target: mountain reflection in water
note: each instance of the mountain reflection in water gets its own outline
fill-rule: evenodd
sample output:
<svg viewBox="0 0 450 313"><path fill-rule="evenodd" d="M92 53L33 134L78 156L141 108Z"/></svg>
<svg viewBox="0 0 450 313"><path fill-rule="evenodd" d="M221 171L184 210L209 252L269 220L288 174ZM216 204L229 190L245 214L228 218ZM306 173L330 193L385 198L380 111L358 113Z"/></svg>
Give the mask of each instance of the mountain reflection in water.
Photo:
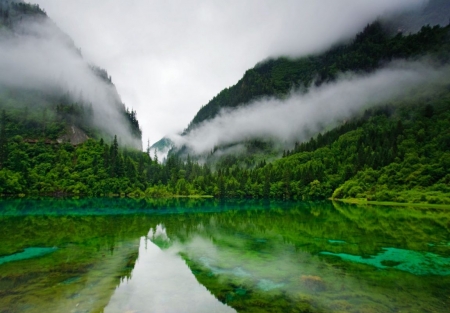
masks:
<svg viewBox="0 0 450 313"><path fill-rule="evenodd" d="M197 281L187 265L179 256L176 250L170 249L163 251L148 238L142 237L140 243L139 254L140 256L133 271L131 279L123 282L120 285L115 291L104 311L105 313L126 312L203 312L207 313L212 312L236 312L235 310L220 302L202 285ZM165 240L157 236L153 239ZM160 233L159 236L165 233Z"/></svg>
<svg viewBox="0 0 450 313"><path fill-rule="evenodd" d="M0 266L0 312L284 312L426 312L446 312L450 304L450 214L444 209L394 208L350 205L328 202L281 202L193 200L149 201L126 199L18 199L0 201L0 259L5 261Z"/></svg>

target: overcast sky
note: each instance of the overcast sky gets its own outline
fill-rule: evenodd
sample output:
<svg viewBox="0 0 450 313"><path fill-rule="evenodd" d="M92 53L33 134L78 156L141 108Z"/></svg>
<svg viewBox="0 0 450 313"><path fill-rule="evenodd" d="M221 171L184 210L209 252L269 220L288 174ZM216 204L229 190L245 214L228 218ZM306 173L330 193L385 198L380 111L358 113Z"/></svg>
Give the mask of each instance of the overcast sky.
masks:
<svg viewBox="0 0 450 313"><path fill-rule="evenodd" d="M341 40L351 37L380 14L423 4L425 0L289 0L284 1L256 0L181 0L175 1L125 0L28 0L39 4L64 32L72 37L86 59L106 69L112 77L113 82L126 105L136 110L143 133L144 148L148 139L153 143L168 134L183 130L192 119L198 110L224 88L235 84L242 76L245 71L267 57L280 55L299 56L320 51Z"/></svg>

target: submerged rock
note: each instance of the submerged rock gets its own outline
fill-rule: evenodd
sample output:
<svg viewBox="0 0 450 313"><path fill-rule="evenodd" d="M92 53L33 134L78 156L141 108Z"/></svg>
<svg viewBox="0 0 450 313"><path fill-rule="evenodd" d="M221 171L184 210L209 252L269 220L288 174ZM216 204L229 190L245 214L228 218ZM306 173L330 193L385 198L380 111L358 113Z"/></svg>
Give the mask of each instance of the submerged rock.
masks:
<svg viewBox="0 0 450 313"><path fill-rule="evenodd" d="M323 281L321 277L317 276L309 275L302 275L301 277L301 281L305 287L312 291L322 291L326 290L326 286L324 281Z"/></svg>
<svg viewBox="0 0 450 313"><path fill-rule="evenodd" d="M282 287L286 285L283 283L276 283L270 280L266 279L262 279L258 282L257 286L260 290L267 291L268 291Z"/></svg>

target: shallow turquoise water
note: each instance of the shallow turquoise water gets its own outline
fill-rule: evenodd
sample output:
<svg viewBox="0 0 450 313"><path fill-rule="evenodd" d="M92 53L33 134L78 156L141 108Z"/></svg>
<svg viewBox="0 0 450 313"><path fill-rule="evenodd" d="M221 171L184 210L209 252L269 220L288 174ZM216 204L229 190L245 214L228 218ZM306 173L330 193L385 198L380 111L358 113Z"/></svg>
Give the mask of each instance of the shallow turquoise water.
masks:
<svg viewBox="0 0 450 313"><path fill-rule="evenodd" d="M19 252L13 254L0 257L0 265L4 263L18 261L34 258L40 257L53 252L57 249L55 247L51 248L29 247L31 248L25 248L23 251Z"/></svg>
<svg viewBox="0 0 450 313"><path fill-rule="evenodd" d="M347 261L371 265L377 268L382 269L390 268L408 272L414 275L424 276L429 275L446 276L450 275L450 259L430 252L422 252L393 248L382 248L382 252L376 255L368 257L364 257L356 255L352 255L343 253L339 253L321 252L321 254L337 256Z"/></svg>
<svg viewBox="0 0 450 313"><path fill-rule="evenodd" d="M189 200L153 201L122 199L11 199L0 201L0 312L384 312L448 312L450 298L450 211L434 209L368 207L326 202L311 203L293 202Z"/></svg>

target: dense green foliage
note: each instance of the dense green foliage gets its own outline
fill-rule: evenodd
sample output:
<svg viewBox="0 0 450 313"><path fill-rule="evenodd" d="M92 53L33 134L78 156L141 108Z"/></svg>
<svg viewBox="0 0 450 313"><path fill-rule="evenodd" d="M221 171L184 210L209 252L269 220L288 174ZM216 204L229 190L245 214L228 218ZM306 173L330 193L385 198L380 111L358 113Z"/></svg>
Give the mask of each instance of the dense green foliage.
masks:
<svg viewBox="0 0 450 313"><path fill-rule="evenodd" d="M432 94L428 94L366 111L361 117L350 121L305 143L297 144L293 150L285 152L285 157L270 164L260 163L254 170L238 167L234 161L221 163L218 171L211 178L199 177L193 180L187 179L188 186L200 187L203 192L225 197L275 198L296 199L321 199L331 197L342 198L355 197L381 201L450 203L450 162L450 95L447 90ZM206 181L211 183L202 188L203 184L199 184L199 178L202 183Z"/></svg>
<svg viewBox="0 0 450 313"><path fill-rule="evenodd" d="M1 159L5 160L0 171L0 192L9 194L26 193L31 194L35 193L52 194L60 193L87 194L97 194L129 192L131 188L141 187L141 182L145 180L143 166L152 164L149 157L139 159L137 163L130 158L141 152L119 151L116 137L111 145L103 144L103 140L99 142L91 139L76 148L69 144L58 144L41 140L34 142L26 142L20 135L7 140L6 147L2 139ZM137 169L141 174L137 175Z"/></svg>
<svg viewBox="0 0 450 313"><path fill-rule="evenodd" d="M124 193L138 196L165 197L175 195L212 195L218 197L237 198L314 199L335 198L365 198L371 200L407 202L450 203L450 131L450 94L447 90L415 96L413 100L405 100L365 111L363 115L306 142L298 144L282 158L272 163L261 162L253 168L240 167L231 155L228 162L221 162L215 172L207 166L195 163L188 157L186 163L172 154L163 165L144 152L119 149L117 138L109 145L101 141L90 140L76 147L68 144L27 143L19 135L9 139L4 136L5 127L1 126L0 143L0 153L2 168L0 172L0 193L32 193L115 194Z"/></svg>
<svg viewBox="0 0 450 313"><path fill-rule="evenodd" d="M85 194L92 195L125 194L136 196L165 197L176 195L208 195L224 198L322 199L329 198L360 198L383 201L450 203L450 152L450 88L444 81L439 89L428 85L413 92L406 98L371 109L335 128L311 138L308 142L298 143L290 150L284 152L282 159L271 162L275 157L271 144L260 140L250 140L244 144L248 151L258 152L266 158L243 158L229 154L217 162L214 169L197 163L194 158L181 159L172 153L163 164L148 153L127 149L119 138L105 136L95 128L91 105L61 92L50 95L34 90L15 90L8 88L0 91L0 174L0 194ZM385 62L399 58L418 58L428 54L437 64L447 64L449 60L449 27L425 27L417 34L404 36L400 33L393 37L386 33L379 22L367 26L350 44L335 47L324 54L293 60L282 58L263 62L247 72L237 85L223 91L200 111L193 124L212 117L223 107L234 107L260 96L284 96L293 88L307 88L314 82L318 84L333 80L341 72L371 72ZM74 125L92 138L78 146L60 142L61 137ZM141 134L135 111L124 108L123 112L135 137L140 138ZM92 67L93 71L108 84L112 84L110 76L102 69ZM41 106L43 110L30 110L30 104Z"/></svg>

